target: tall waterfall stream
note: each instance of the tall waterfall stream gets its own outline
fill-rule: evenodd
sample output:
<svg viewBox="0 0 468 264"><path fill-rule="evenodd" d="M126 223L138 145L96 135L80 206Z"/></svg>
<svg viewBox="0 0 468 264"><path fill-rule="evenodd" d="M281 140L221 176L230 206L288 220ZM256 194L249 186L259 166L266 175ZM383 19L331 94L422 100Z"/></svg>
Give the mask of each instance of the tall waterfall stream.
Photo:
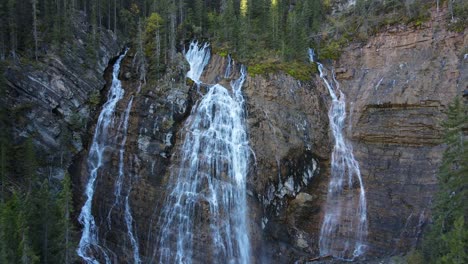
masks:
<svg viewBox="0 0 468 264"><path fill-rule="evenodd" d="M321 256L332 256L340 259L351 260L363 254L365 249L365 241L367 234L367 219L366 198L364 186L360 171L359 164L354 157L352 146L346 139L344 134L344 130L346 115L346 99L340 88L333 71L329 72L323 65L315 60L315 55L313 50L309 48L309 58L311 62L317 63L321 78L328 90L332 99L331 107L328 114L330 126L334 140L334 145L331 162L331 173L330 180L325 208L325 213L320 233L319 243L320 253Z"/></svg>
<svg viewBox="0 0 468 264"><path fill-rule="evenodd" d="M112 263L111 258L106 248L100 244L98 231L98 227L92 214L92 204L96 186L96 182L98 175L104 164L106 150L115 146L119 146L119 156L118 174L116 178L114 192L115 200L109 211L107 219L109 230L111 227L111 213L114 208L118 206L124 207L125 219L129 240L132 247L134 263L140 263L138 243L136 236L133 229L133 219L128 198L131 186L127 188L123 185L125 178L124 157L130 111L133 103L133 97L131 97L124 112L120 118L120 122L116 122L115 112L117 104L124 96L125 92L118 77L120 70L121 63L125 56L128 50L122 53L113 66L112 79L112 83L108 93L107 101L103 106L97 122L93 139L87 160L88 172L89 176L85 191L86 201L82 208L78 220L83 226L82 234L77 251L78 254L85 262L94 264L99 263L98 258L100 257L104 259L106 263ZM115 136L110 136L109 131L115 127L120 134ZM122 141L117 142L118 135Z"/></svg>
<svg viewBox="0 0 468 264"><path fill-rule="evenodd" d="M246 78L246 69L241 66L240 77L236 80L231 82L232 92L218 84L211 86L201 100L194 108L184 127L185 139L180 150L180 166L172 172L169 193L164 206L160 222L162 230L159 243L160 263L192 263L194 239L200 239L200 234L206 233L206 261L216 263L249 263L250 249L248 234L246 195L246 177L250 152L245 123L244 103L241 88ZM191 67L188 76L197 84L201 83L199 79L209 59L210 50L208 45L200 46L193 42L185 55ZM226 72L231 71L231 61ZM198 223L200 216L204 219L202 223Z"/></svg>

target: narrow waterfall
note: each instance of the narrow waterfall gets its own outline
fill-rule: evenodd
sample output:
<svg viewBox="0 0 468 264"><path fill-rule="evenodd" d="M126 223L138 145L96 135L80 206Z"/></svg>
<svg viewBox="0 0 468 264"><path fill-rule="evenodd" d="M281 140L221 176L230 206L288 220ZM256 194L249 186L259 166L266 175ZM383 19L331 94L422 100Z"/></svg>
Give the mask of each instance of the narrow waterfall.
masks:
<svg viewBox="0 0 468 264"><path fill-rule="evenodd" d="M317 63L321 78L328 90L332 99L332 103L328 114L330 126L334 139L334 148L332 153L330 182L329 184L325 212L320 234L319 243L320 252L321 256L331 256L346 260L351 260L363 254L365 249L365 240L367 233L367 224L366 199L364 186L358 162L354 158L352 146L345 138L343 132L345 124L346 114L346 106L345 95L341 92L339 84L336 79L333 70L330 74L321 63L315 61L315 55L313 50L309 48L309 55L310 61Z"/></svg>
<svg viewBox="0 0 468 264"><path fill-rule="evenodd" d="M241 88L246 78L246 69L242 66L239 79L231 82L232 92L218 84L211 86L208 91L194 108L184 127L185 139L180 151L180 164L171 176L168 196L161 217L161 230L159 244L160 263L184 263L189 264L197 257L204 257L203 261L210 263L250 263L250 244L248 235L246 189L246 178L250 153L245 123L244 100L241 92ZM201 48L196 45L191 45L186 57L191 66L190 72L198 72L193 75L188 75L200 84L199 77L209 57L207 44ZM199 253L193 251L195 247L206 251Z"/></svg>
<svg viewBox="0 0 468 264"><path fill-rule="evenodd" d="M78 219L83 226L82 234L77 251L77 254L87 263L99 263L95 255L103 256L107 264L111 262L107 252L103 247L99 245L98 230L95 220L92 214L92 203L95 190L95 185L99 170L103 165L104 152L107 146L113 143L108 134L110 128L115 125L114 119L114 115L117 103L124 97L124 91L118 78L121 63L128 50L128 49L118 58L113 67L112 84L109 90L107 102L103 106L97 122L91 147L87 160L87 164L89 176L85 191L86 201L82 208L81 212Z"/></svg>
<svg viewBox="0 0 468 264"><path fill-rule="evenodd" d="M115 199L114 206L120 203L122 189L122 185L124 181L125 172L124 167L125 162L124 158L128 127L129 117L130 112L133 102L133 95L128 103L127 107L125 111L122 126L122 131L123 137L120 148L119 153L119 172L114 191ZM141 263L138 241L134 231L133 224L133 218L129 201L129 197L131 192L131 183L132 179L131 178L125 195L124 217L127 229L127 234L129 238L131 246L132 246L134 263L136 264Z"/></svg>

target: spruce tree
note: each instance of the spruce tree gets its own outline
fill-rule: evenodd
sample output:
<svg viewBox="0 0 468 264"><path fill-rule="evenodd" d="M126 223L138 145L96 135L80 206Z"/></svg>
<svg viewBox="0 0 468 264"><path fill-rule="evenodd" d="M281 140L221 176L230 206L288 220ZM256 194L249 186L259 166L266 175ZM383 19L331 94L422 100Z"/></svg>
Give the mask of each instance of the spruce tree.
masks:
<svg viewBox="0 0 468 264"><path fill-rule="evenodd" d="M444 129L444 142L446 145L446 149L443 154L442 161L437 178L439 182L439 190L437 194L433 211L433 222L428 233L424 238L423 249L426 258L433 263L467 263L468 233L465 221L468 217L468 175L467 171L468 163L468 143L464 134L464 130L468 126L467 117L467 108L458 97L448 108L447 119L442 125ZM465 260L460 262L457 260Z"/></svg>
<svg viewBox="0 0 468 264"><path fill-rule="evenodd" d="M67 172L62 182L62 188L58 195L58 198L56 204L58 214L54 232L57 234L52 242L54 243L53 259L55 263L62 263L67 264L72 263L75 259L75 252L76 245L74 237L75 237L75 232L72 222L71 214L73 213L73 196L70 176Z"/></svg>

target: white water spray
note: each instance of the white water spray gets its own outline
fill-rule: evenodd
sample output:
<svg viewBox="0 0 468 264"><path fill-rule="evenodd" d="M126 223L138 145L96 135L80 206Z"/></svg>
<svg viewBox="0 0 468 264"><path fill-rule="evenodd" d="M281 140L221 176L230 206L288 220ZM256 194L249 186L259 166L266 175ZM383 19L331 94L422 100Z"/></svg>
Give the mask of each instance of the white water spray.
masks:
<svg viewBox="0 0 468 264"><path fill-rule="evenodd" d="M78 219L83 226L82 234L77 251L77 253L85 262L95 264L99 263L95 254L101 255L105 259L106 263L110 263L110 259L105 248L99 245L98 232L96 223L92 214L92 202L95 189L95 185L99 170L103 165L103 157L105 150L109 143L108 133L110 127L114 126L114 114L117 103L123 98L124 91L118 78L121 63L128 50L128 49L118 58L113 67L112 84L108 94L108 101L103 105L102 110L99 116L87 161L89 176L85 191L86 201L82 208L81 212Z"/></svg>
<svg viewBox="0 0 468 264"><path fill-rule="evenodd" d="M310 61L317 63L321 78L328 90L332 99L331 107L328 114L335 145L332 153L330 182L329 184L324 218L321 229L319 241L320 252L321 256L332 256L341 259L348 260L352 260L364 253L365 249L365 239L367 235L367 220L366 199L364 186L358 162L354 158L352 146L345 138L343 134L346 116L346 105L345 96L341 91L333 71L329 74L322 64L315 61L315 55L313 50L309 48L309 55Z"/></svg>
<svg viewBox="0 0 468 264"><path fill-rule="evenodd" d="M190 66L190 70L187 74L187 77L193 80L196 84L200 84L200 78L203 72L204 67L208 64L211 55L210 54L209 44L205 43L203 46L194 41L195 42L191 42L189 49L185 55L185 57L188 62Z"/></svg>
<svg viewBox="0 0 468 264"><path fill-rule="evenodd" d="M242 86L246 78L246 69L242 66L240 78L231 82L232 92L218 84L210 87L207 93L193 110L185 125L186 136L181 151L181 159L179 168L173 171L170 188L171 191L168 196L161 217L161 231L159 243L159 263L193 263L195 240L203 236L206 241L206 252L200 254L206 256L205 262L220 263L250 263L250 244L248 235L246 189L246 178L250 152L245 124L244 101L241 91ZM197 69L203 69L205 60L197 59L195 63L189 58L207 58L207 44L201 49L192 44L187 57L191 66ZM194 77L194 82L200 77Z"/></svg>

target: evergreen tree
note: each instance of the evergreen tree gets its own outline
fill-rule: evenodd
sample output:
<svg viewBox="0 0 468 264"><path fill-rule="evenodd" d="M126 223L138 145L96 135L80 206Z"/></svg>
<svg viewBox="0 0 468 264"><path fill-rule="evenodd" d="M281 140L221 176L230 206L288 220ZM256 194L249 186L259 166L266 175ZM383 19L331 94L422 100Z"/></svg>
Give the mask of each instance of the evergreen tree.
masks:
<svg viewBox="0 0 468 264"><path fill-rule="evenodd" d="M53 258L55 263L61 263L68 264L73 262L75 258L75 250L76 246L75 239L75 232L74 227L72 223L71 215L73 212L73 201L72 188L70 176L67 173L62 181L62 188L58 195L57 203L58 221L54 231L58 234L53 242L55 243Z"/></svg>
<svg viewBox="0 0 468 264"><path fill-rule="evenodd" d="M34 55L36 62L38 59L38 40L37 23L38 23L37 18L37 0L31 0L33 12L33 30L34 44L35 42L34 49Z"/></svg>
<svg viewBox="0 0 468 264"><path fill-rule="evenodd" d="M16 58L17 44L17 33L16 12L16 0L8 0L7 5L8 15L9 37L9 41L10 47L9 45L11 55L15 60Z"/></svg>
<svg viewBox="0 0 468 264"><path fill-rule="evenodd" d="M163 62L162 64L164 54L163 53L164 48L162 40L162 32L163 20L158 13L153 13L146 21L144 41L145 49L145 54L149 59L149 72L156 74L163 70Z"/></svg>
<svg viewBox="0 0 468 264"><path fill-rule="evenodd" d="M465 137L463 130L468 124L467 117L467 107L458 98L448 107L447 120L443 123L444 131L444 142L447 146L442 158L442 163L438 172L439 189L436 199L433 211L433 223L424 239L423 250L425 255L428 260L434 263L467 263L468 235L467 228L464 220L468 218L468 175L467 171L468 163L468 143Z"/></svg>
<svg viewBox="0 0 468 264"><path fill-rule="evenodd" d="M0 257L1 263L15 263L20 257L18 250L21 239L19 235L20 231L19 221L20 209L20 199L15 191L8 200L1 203L0 206Z"/></svg>

